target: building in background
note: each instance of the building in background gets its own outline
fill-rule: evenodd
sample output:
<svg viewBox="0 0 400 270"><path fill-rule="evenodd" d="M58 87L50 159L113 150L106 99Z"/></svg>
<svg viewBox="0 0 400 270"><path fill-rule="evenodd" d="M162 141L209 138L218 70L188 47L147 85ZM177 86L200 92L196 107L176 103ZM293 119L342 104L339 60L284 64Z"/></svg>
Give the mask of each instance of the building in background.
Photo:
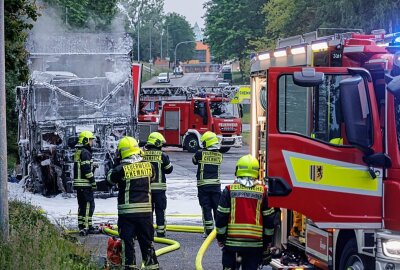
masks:
<svg viewBox="0 0 400 270"><path fill-rule="evenodd" d="M211 63L211 55L209 46L203 42L203 35L201 30L197 23L196 23L193 28L196 40L195 55L194 59L188 61L182 64L184 72L201 72L218 71L219 65Z"/></svg>

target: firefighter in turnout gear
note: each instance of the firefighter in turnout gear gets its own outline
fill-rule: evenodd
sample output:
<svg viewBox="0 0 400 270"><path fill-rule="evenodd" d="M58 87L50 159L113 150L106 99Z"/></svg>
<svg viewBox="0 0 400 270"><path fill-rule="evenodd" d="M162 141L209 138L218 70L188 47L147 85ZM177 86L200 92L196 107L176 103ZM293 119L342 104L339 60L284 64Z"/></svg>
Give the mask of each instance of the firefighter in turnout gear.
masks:
<svg viewBox="0 0 400 270"><path fill-rule="evenodd" d="M156 178L155 182L151 182L152 205L153 213L155 210L156 218L156 233L158 237L165 237L166 226L165 217L165 212L167 204L166 191L166 179L165 174L170 174L173 170L173 166L169 159L168 155L161 151L162 146L166 143L165 139L161 133L157 132L152 132L149 136L146 144L144 153L143 158L146 161L151 162L155 170L155 174Z"/></svg>
<svg viewBox="0 0 400 270"><path fill-rule="evenodd" d="M213 216L215 220L219 200L221 195L220 172L220 168L223 158L222 154L219 151L219 140L215 133L208 131L202 135L201 140L203 148L198 151L193 157L192 160L193 164L198 165L197 174L198 199L202 210L204 231L206 235L210 234L214 227Z"/></svg>
<svg viewBox="0 0 400 270"><path fill-rule="evenodd" d="M96 183L94 177L94 172L92 156L92 148L95 137L91 131L82 131L79 135L74 158L74 178L73 187L77 190L78 210L78 226L81 235L86 235L89 233L93 232L92 219L95 207L94 197L93 192L96 188Z"/></svg>
<svg viewBox="0 0 400 270"><path fill-rule="evenodd" d="M268 208L266 187L258 180L259 170L259 164L257 160L249 154L240 158L236 165L236 170L235 174L237 178L233 184L226 186L222 193L217 212L216 220L217 240L219 246L223 248L222 262L224 270L239 269L240 264L243 270L257 270L263 259L263 252L267 253L269 246L272 242L274 230L274 223L275 213L273 208Z"/></svg>
<svg viewBox="0 0 400 270"><path fill-rule="evenodd" d="M136 265L136 260L134 246L134 238L137 237L141 251L144 269L160 269L153 245L154 233L152 213L151 196L150 184L154 179L154 169L150 162L144 161L141 155L141 150L137 142L134 138L126 136L119 141L117 149L121 159L121 163L109 171L107 177L108 183L112 185L118 185L119 192L118 195L118 226L119 234L123 244L124 263L125 269L139 269Z"/></svg>

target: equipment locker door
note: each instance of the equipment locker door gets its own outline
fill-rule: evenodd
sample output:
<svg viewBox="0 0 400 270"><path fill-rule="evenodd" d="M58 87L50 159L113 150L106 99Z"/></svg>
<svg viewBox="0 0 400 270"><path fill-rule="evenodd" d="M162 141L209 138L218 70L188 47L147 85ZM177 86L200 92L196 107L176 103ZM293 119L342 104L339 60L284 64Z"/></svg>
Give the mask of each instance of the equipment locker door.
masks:
<svg viewBox="0 0 400 270"><path fill-rule="evenodd" d="M358 113L351 114L353 119L359 117L361 139L369 143L369 149L375 153L383 153L378 112L373 86L365 70L351 72L346 68L315 68L315 71L324 73L323 82L315 86L300 86L294 83L294 72L302 71L301 67L283 68L276 67L268 69L268 106L267 119L268 123L267 152L267 174L269 178L270 192L269 202L271 206L292 209L305 215L321 228L380 228L382 213L382 168L372 168L363 161L366 155L360 148L347 143L347 127L343 117L345 112L353 110ZM287 194L279 194L272 189L273 185L282 187L286 183L291 192ZM358 82L351 92L340 88L347 82L356 80ZM357 97L351 105L345 98ZM375 179L370 174L376 174Z"/></svg>
<svg viewBox="0 0 400 270"><path fill-rule="evenodd" d="M180 109L177 107L164 107L164 116L165 114L164 121L164 134L166 141L168 145L179 145L181 144L180 139Z"/></svg>

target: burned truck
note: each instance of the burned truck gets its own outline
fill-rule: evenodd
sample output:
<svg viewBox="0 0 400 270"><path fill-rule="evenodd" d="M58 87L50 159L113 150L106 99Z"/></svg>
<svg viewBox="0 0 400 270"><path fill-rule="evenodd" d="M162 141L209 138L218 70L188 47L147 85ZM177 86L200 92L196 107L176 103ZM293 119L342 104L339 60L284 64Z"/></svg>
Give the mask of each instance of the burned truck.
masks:
<svg viewBox="0 0 400 270"><path fill-rule="evenodd" d="M31 52L30 58L32 71L29 82L24 86L17 87L16 92L19 130L19 154L25 188L30 191L48 196L62 192L72 192L74 154L78 136L81 131L86 130L93 132L96 138L93 147L94 173L99 191L110 192L105 182L107 172L114 161L118 140L125 135L136 136L136 109L133 103L132 80L130 74L130 62L129 51L115 51L116 41L108 36L94 38L87 34L71 37L79 44L78 38L86 45L84 49L79 47L65 52ZM95 41L94 46L98 49L91 51L86 50L91 41ZM99 45L103 45L106 49L98 50ZM110 39L114 41L110 47Z"/></svg>

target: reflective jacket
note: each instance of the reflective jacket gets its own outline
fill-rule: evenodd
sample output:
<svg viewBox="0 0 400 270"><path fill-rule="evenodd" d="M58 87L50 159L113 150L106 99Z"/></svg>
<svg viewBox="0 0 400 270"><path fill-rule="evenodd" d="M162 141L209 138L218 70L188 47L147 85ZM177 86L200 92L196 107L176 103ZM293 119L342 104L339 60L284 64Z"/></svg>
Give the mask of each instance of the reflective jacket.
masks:
<svg viewBox="0 0 400 270"><path fill-rule="evenodd" d="M93 169L93 165L92 154L90 146L83 146L76 149L74 156L74 178L73 187L76 189L86 189L96 187L96 183L94 178Z"/></svg>
<svg viewBox="0 0 400 270"><path fill-rule="evenodd" d="M197 185L198 187L210 185L216 185L220 186L220 168L223 158L222 154L216 149L212 150L201 149L195 153L192 159L193 164L198 165L197 174L196 173L197 179Z"/></svg>
<svg viewBox="0 0 400 270"><path fill-rule="evenodd" d="M272 238L274 230L274 208L268 208L266 187L262 185L255 185L251 187L247 187L237 183L226 186L221 196L217 211L216 220L217 240L226 246L238 249L253 248L261 248L266 247L268 243L272 242Z"/></svg>
<svg viewBox="0 0 400 270"><path fill-rule="evenodd" d="M166 191L166 179L165 174L170 174L173 170L173 166L169 159L168 155L162 152L159 148L148 146L144 152L143 159L146 161L151 162L155 170L155 181L151 183L151 191L155 192Z"/></svg>
<svg viewBox="0 0 400 270"><path fill-rule="evenodd" d="M150 184L154 177L153 167L150 162L142 161L136 161L132 159L123 159L119 165L109 171L107 175L107 181L113 185L117 184L119 189L118 198L118 215L129 215L135 217L144 217L152 215Z"/></svg>

